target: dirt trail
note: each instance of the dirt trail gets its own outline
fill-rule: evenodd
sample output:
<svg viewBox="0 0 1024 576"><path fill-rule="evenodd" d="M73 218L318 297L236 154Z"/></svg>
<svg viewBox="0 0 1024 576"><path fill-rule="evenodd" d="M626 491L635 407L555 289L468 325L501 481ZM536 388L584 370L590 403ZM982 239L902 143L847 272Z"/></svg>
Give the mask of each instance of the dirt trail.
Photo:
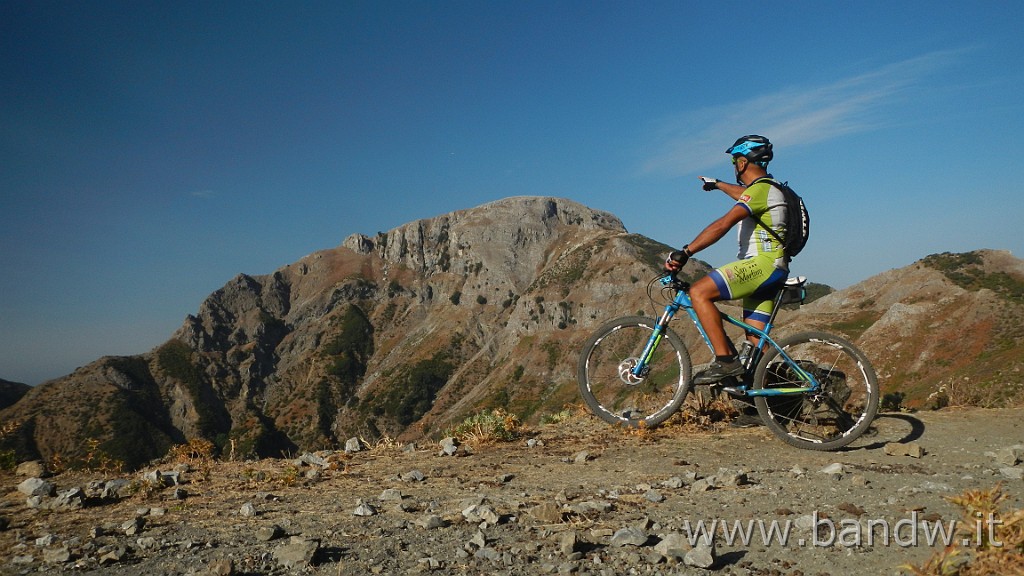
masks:
<svg viewBox="0 0 1024 576"><path fill-rule="evenodd" d="M921 563L939 548L927 546L928 535L960 518L959 509L945 499L968 489L988 489L1001 482L1009 498L1007 510L1024 506L1023 464L1007 464L1005 455L1024 442L1023 410L972 410L880 415L875 433L842 452L820 453L789 448L761 427L689 434L671 426L641 435L611 429L588 416L533 430L527 439L442 456L434 443L415 450L391 448L327 456L327 468L301 467L291 460L215 464L206 471L183 474L177 500L172 486L75 510L31 510L15 487L24 479L5 472L0 516L9 526L0 532L0 575L66 570L94 574L400 574L414 572L445 574L729 574L738 575L897 574L902 563ZM659 541L716 521L714 563L708 568L691 566L656 547ZM59 491L97 479L96 475L63 474L49 479ZM887 455L883 446L892 442L924 448L922 457ZM145 518L142 532L128 536L123 526L138 515ZM308 561L287 559L304 542L313 542ZM123 547L123 554L100 561L103 547ZM642 534L638 543L623 542L626 527ZM68 550L67 562L51 551Z"/></svg>

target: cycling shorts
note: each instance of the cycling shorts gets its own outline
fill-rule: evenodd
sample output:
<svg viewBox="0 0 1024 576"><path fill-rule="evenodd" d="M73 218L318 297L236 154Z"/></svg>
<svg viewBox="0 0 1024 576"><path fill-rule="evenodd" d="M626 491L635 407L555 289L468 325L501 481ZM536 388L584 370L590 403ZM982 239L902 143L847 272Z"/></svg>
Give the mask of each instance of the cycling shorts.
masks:
<svg viewBox="0 0 1024 576"><path fill-rule="evenodd" d="M789 274L787 270L776 267L776 256L771 253L729 263L712 271L709 275L716 285L723 300L731 300L742 299L743 319L764 322L768 321L774 307L774 298L783 286Z"/></svg>

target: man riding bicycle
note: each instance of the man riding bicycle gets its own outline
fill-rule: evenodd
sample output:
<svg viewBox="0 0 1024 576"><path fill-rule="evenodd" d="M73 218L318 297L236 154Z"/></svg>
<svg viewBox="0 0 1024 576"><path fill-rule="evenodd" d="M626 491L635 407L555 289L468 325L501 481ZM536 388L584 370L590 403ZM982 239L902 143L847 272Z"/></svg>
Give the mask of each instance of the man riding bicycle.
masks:
<svg viewBox="0 0 1024 576"><path fill-rule="evenodd" d="M763 330L774 307L774 297L790 274L783 243L786 233L787 205L782 191L764 178L771 178L766 169L773 156L772 144L764 136L748 135L740 138L725 152L732 156L737 185L701 176L704 191L721 190L736 202L727 213L710 224L682 249L671 253L663 266L667 271L676 272L697 252L714 244L738 223L739 260L721 266L693 284L689 293L695 311L714 349L716 358L707 369L694 376L694 384L712 384L726 378L743 374L745 368L738 358L736 349L725 333L722 318L715 304L719 300L742 299L744 322ZM747 335L751 342L756 345L757 336ZM776 235L770 234L765 225L770 226Z"/></svg>

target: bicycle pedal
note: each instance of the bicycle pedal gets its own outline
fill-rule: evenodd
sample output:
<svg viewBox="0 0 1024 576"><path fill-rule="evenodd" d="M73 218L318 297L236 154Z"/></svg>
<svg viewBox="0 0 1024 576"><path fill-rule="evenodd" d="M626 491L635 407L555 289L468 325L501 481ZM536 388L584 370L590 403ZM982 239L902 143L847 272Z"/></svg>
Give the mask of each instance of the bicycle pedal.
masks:
<svg viewBox="0 0 1024 576"><path fill-rule="evenodd" d="M742 396L746 395L747 386L745 386L735 377L730 376L725 378L715 385L722 391L735 396Z"/></svg>

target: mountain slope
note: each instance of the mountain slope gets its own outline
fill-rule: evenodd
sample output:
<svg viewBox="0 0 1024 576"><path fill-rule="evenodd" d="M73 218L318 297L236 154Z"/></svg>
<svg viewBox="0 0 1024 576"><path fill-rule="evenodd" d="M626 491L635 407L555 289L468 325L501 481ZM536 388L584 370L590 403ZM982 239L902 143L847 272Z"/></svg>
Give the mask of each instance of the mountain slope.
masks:
<svg viewBox="0 0 1024 576"><path fill-rule="evenodd" d="M102 358L68 376L36 387L0 416L20 424L18 432L4 441L24 455L80 461L89 455L90 440L103 453L134 467L164 452L172 444L199 437L211 439L229 456L274 455L296 450L334 446L352 435L410 437L434 432L484 407L506 407L528 419L575 399L574 353L595 322L644 307L638 280L653 276L667 247L627 232L617 218L563 199L519 197L408 224L375 237L351 236L338 248L317 252L265 276L239 275L206 299L167 343L144 355ZM702 270L696 261L687 270Z"/></svg>
<svg viewBox="0 0 1024 576"><path fill-rule="evenodd" d="M855 339L876 366L884 392L914 407L939 407L949 403L988 406L1019 405L1024 387L1024 263L1007 252L986 250L962 254L937 253L904 268L880 274L849 288L824 297L803 308L799 323L840 331Z"/></svg>
<svg viewBox="0 0 1024 576"><path fill-rule="evenodd" d="M351 235L339 247L314 253L264 276L239 275L208 297L167 342L144 355L102 358L67 376L33 388L0 415L9 428L0 438L0 451L14 451L19 458L59 459L75 465L118 460L133 468L164 454L171 445L199 438L211 440L226 457L270 456L338 446L352 436L410 439L436 434L482 409L504 408L530 423L578 401L574 373L581 344L599 323L621 315L661 313L647 298L644 283L657 274L668 247L625 230L618 218L561 198L517 197L404 225L373 237ZM881 377L883 393L912 406L964 400L998 404L1021 397L1022 262L1005 253L982 252L965 255L934 255L902 270L890 271L781 315L780 334L816 327L843 332L864 347ZM695 366L711 356L687 320L681 317L673 326L688 343ZM707 264L692 260L684 272L693 279L708 272Z"/></svg>
<svg viewBox="0 0 1024 576"><path fill-rule="evenodd" d="M4 408L13 404L22 398L31 388L29 385L0 379L0 409Z"/></svg>

